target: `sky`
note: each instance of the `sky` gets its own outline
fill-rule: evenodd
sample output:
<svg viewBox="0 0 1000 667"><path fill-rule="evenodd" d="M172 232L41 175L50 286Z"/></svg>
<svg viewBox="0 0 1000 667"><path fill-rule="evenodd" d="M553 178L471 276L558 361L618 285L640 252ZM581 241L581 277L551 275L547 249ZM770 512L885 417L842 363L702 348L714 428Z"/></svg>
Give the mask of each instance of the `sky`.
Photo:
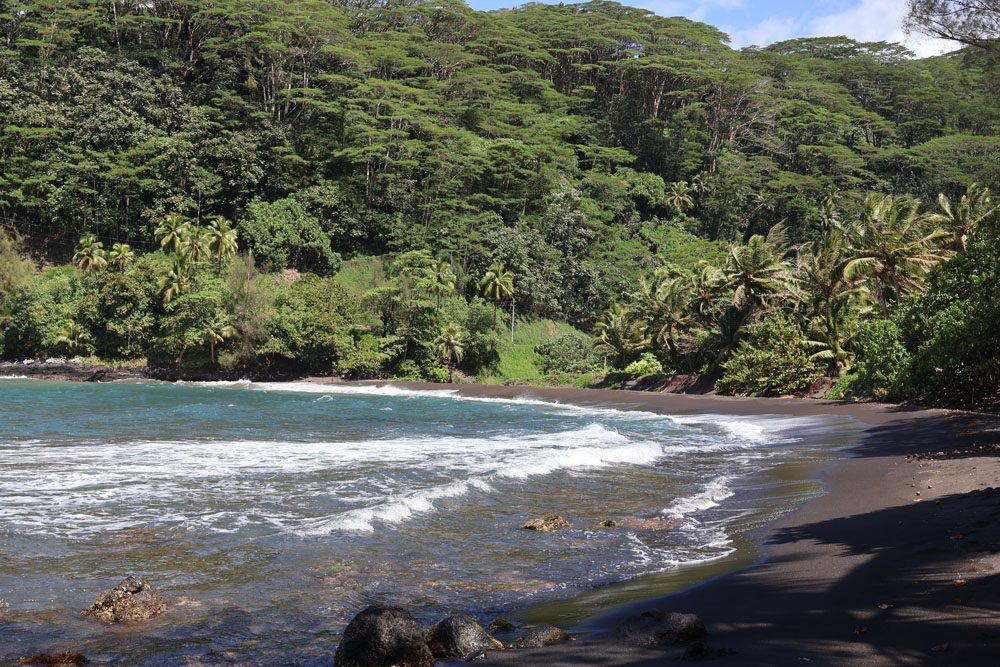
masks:
<svg viewBox="0 0 1000 667"><path fill-rule="evenodd" d="M713 25L730 35L732 47L739 48L752 45L765 46L778 41L798 37L833 36L845 35L859 41L886 41L903 43L921 57L941 54L959 48L956 43L931 38L917 33L908 35L903 28L903 20L906 14L906 0L821 0L810 2L791 0L617 0L624 4L644 8L663 16L682 16ZM493 9L521 4L520 0L465 0L475 9Z"/></svg>

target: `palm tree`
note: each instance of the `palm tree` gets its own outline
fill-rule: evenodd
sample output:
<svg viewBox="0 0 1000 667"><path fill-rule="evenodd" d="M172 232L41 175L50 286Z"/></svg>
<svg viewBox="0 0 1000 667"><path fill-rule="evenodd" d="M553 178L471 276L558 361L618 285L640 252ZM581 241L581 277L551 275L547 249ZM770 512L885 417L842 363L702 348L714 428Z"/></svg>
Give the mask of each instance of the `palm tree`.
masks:
<svg viewBox="0 0 1000 667"><path fill-rule="evenodd" d="M452 294L455 290L456 282L456 277L453 271L450 263L444 260L436 260L430 268L430 278L428 286L430 292L436 296L437 300L437 306L440 310L442 297Z"/></svg>
<svg viewBox="0 0 1000 667"><path fill-rule="evenodd" d="M55 339L55 343L65 349L67 353L74 356L83 353L87 351L90 338L89 333L81 326L76 323L71 321L61 329Z"/></svg>
<svg viewBox="0 0 1000 667"><path fill-rule="evenodd" d="M771 297L786 290L790 283L789 266L783 259L787 246L787 238L783 225L774 226L767 236L753 235L745 245L733 245L723 274L732 292L732 305L739 310L749 312L765 305Z"/></svg>
<svg viewBox="0 0 1000 667"><path fill-rule="evenodd" d="M989 188L981 187L977 182L969 185L966 192L961 198L957 205L953 205L945 194L938 194L938 203L943 213L935 218L937 222L942 223L951 234L952 238L946 247L951 251L966 251L969 237L981 223L999 210L1000 206L992 206Z"/></svg>
<svg viewBox="0 0 1000 667"><path fill-rule="evenodd" d="M176 257L170 269L167 274L160 278L158 285L159 289L163 295L164 303L168 303L177 297L189 291L190 287L190 276L188 267L185 261L182 257Z"/></svg>
<svg viewBox="0 0 1000 667"><path fill-rule="evenodd" d="M622 368L636 355L649 347L650 341L645 335L644 328L635 316L634 312L626 305L618 303L609 310L595 328L594 348L603 351L613 357L616 368Z"/></svg>
<svg viewBox="0 0 1000 667"><path fill-rule="evenodd" d="M688 290L690 298L689 309L693 316L697 318L702 325L710 325L717 312L717 307L720 300L720 291L725 284L726 280L724 273L718 268L701 259L696 265L688 280Z"/></svg>
<svg viewBox="0 0 1000 667"><path fill-rule="evenodd" d="M815 361L824 361L831 364L839 376L847 368L852 356L846 344L852 333L851 329L861 311L859 305L863 302L866 292L857 283L846 278L844 271L847 248L843 234L839 229L831 228L824 237L799 253L796 268L796 275L799 289L796 294L810 333L809 347L817 351L810 357Z"/></svg>
<svg viewBox="0 0 1000 667"><path fill-rule="evenodd" d="M205 342L210 346L210 358L213 369L217 367L216 360L216 346L224 342L236 334L235 328L227 323L220 317L216 316L215 318L205 321L203 325Z"/></svg>
<svg viewBox="0 0 1000 667"><path fill-rule="evenodd" d="M898 301L904 291L918 289L926 272L936 264L949 258L952 253L941 246L954 236L932 225L938 220L935 216L920 212L920 202L911 196L872 195L866 199L861 217L842 228L848 248L848 258L844 266L844 275L847 280L867 279L881 307L884 316L888 317L888 301Z"/></svg>
<svg viewBox="0 0 1000 667"><path fill-rule="evenodd" d="M135 255L129 244L117 242L113 245L108 257L110 266L117 270L123 270L134 261Z"/></svg>
<svg viewBox="0 0 1000 667"><path fill-rule="evenodd" d="M502 263L497 262L491 265L479 284L482 294L494 302L494 327L496 326L497 310L500 301L513 296L514 290L514 277L512 272L508 271Z"/></svg>
<svg viewBox="0 0 1000 667"><path fill-rule="evenodd" d="M72 259L80 269L84 271L99 271L107 266L106 253L103 248L103 243L97 240L96 236L91 233L82 237Z"/></svg>
<svg viewBox="0 0 1000 667"><path fill-rule="evenodd" d="M695 202L691 194L693 190L690 184L686 181L672 182L667 196L666 203L677 211L678 214L682 214L693 207Z"/></svg>
<svg viewBox="0 0 1000 667"><path fill-rule="evenodd" d="M453 376L454 366L462 361L466 342L464 331L457 323L447 323L434 341L434 348L440 359L447 364L449 372L449 383L453 382Z"/></svg>
<svg viewBox="0 0 1000 667"><path fill-rule="evenodd" d="M164 219L155 230L155 234L162 248L175 253L180 253L191 226L191 222L183 216L175 212L171 212L166 215Z"/></svg>
<svg viewBox="0 0 1000 667"><path fill-rule="evenodd" d="M211 254L210 246L212 233L209 229L198 226L191 227L189 232L184 239L181 246L181 255L193 264L196 264L208 258Z"/></svg>
<svg viewBox="0 0 1000 667"><path fill-rule="evenodd" d="M208 235L209 239L208 246L210 253L216 257L220 269L224 260L237 252L237 233L230 221L222 216L213 216L209 221Z"/></svg>
<svg viewBox="0 0 1000 667"><path fill-rule="evenodd" d="M640 290L642 306L647 319L647 332L651 341L668 349L676 368L680 365L680 352L677 338L679 333L693 322L690 310L691 299L690 284L682 276L670 275L670 271L657 271L656 282L652 287L643 281Z"/></svg>

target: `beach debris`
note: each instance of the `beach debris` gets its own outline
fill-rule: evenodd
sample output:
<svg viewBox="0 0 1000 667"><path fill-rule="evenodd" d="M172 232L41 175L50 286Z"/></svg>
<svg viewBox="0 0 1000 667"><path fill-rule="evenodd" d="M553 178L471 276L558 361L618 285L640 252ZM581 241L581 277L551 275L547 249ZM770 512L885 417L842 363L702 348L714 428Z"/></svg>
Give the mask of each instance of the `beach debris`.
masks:
<svg viewBox="0 0 1000 667"><path fill-rule="evenodd" d="M522 527L524 529L542 532L549 532L562 529L569 528L571 524L567 520L555 513L547 513L540 518L527 521Z"/></svg>
<svg viewBox="0 0 1000 667"><path fill-rule="evenodd" d="M569 635L560 629L553 626L537 626L529 629L522 635L509 644L509 648L538 648L566 641L572 639Z"/></svg>
<svg viewBox="0 0 1000 667"><path fill-rule="evenodd" d="M961 578L957 578L952 580L952 585L957 586L962 586L966 585L967 581Z"/></svg>
<svg viewBox="0 0 1000 667"><path fill-rule="evenodd" d="M166 602L144 577L130 575L113 588L102 592L88 609L80 613L108 623L115 623L144 621L163 613L167 607Z"/></svg>
<svg viewBox="0 0 1000 667"><path fill-rule="evenodd" d="M72 652L65 652L56 654L46 654L42 653L20 658L17 662L18 665L42 665L56 667L74 667L80 665L84 665L90 662L86 657L78 653Z"/></svg>
<svg viewBox="0 0 1000 667"><path fill-rule="evenodd" d="M390 664L399 667L432 667L436 661L425 640L420 626L410 613L401 607L373 605L358 613L347 626L334 657L334 667L383 667Z"/></svg>
<svg viewBox="0 0 1000 667"><path fill-rule="evenodd" d="M516 626L511 622L504 618L498 618L490 622L486 629L492 633L499 633L512 632L516 630Z"/></svg>
<svg viewBox="0 0 1000 667"><path fill-rule="evenodd" d="M883 603L885 602L878 604L877 607L881 610L886 610L891 609L895 606L894 605L890 603Z"/></svg>
<svg viewBox="0 0 1000 667"><path fill-rule="evenodd" d="M619 525L617 521L611 520L604 520L597 524L601 527L616 527Z"/></svg>
<svg viewBox="0 0 1000 667"><path fill-rule="evenodd" d="M646 611L640 615L627 617L615 630L615 637L620 641L633 645L643 646L658 645L670 645L698 640L707 636L706 627L699 617L693 614L656 611Z"/></svg>
<svg viewBox="0 0 1000 667"><path fill-rule="evenodd" d="M486 632L472 617L465 615L456 615L447 617L436 624L429 630L426 636L426 642L433 656L442 660L460 659L472 655L481 650L492 649L502 650L505 646Z"/></svg>
<svg viewBox="0 0 1000 667"><path fill-rule="evenodd" d="M692 644L687 648L681 658L682 660L689 661L710 660L721 657L738 654L737 651L729 649L720 649L708 647L701 641Z"/></svg>

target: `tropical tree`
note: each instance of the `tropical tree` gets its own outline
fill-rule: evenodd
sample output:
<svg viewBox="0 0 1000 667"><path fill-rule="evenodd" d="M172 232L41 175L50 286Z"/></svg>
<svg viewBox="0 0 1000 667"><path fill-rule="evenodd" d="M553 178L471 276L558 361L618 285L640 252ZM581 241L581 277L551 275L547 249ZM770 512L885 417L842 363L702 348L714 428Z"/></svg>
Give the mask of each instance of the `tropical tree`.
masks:
<svg viewBox="0 0 1000 667"><path fill-rule="evenodd" d="M237 251L237 233L231 221L222 216L214 216L209 219L207 234L208 238L208 247L210 254L216 258L220 269L225 259L234 255Z"/></svg>
<svg viewBox="0 0 1000 667"><path fill-rule="evenodd" d="M79 269L86 271L99 271L107 266L106 252L103 248L103 243L97 240L96 236L92 234L88 234L81 238L73 257L73 260Z"/></svg>
<svg viewBox="0 0 1000 667"><path fill-rule="evenodd" d="M180 254L181 253L191 228L191 221L178 213L172 212L167 214L155 230L155 234L162 248L169 251Z"/></svg>
<svg viewBox="0 0 1000 667"><path fill-rule="evenodd" d="M110 266L117 270L122 270L128 267L135 259L135 254L128 243L115 242L111 250L108 255L108 261Z"/></svg>
<svg viewBox="0 0 1000 667"><path fill-rule="evenodd" d="M753 235L745 245L732 245L724 272L725 279L732 294L732 306L747 313L764 306L770 298L788 289L790 285L790 267L783 257L787 250L787 237L783 225L776 225L767 236Z"/></svg>
<svg viewBox="0 0 1000 667"><path fill-rule="evenodd" d="M67 354L72 355L84 354L89 351L90 335L82 326L74 322L70 322L60 329L55 339L55 344L65 350Z"/></svg>
<svg viewBox="0 0 1000 667"><path fill-rule="evenodd" d="M889 315L888 302L899 300L905 290L918 290L927 271L950 256L951 252L941 246L954 236L935 226L936 216L921 212L919 200L911 197L873 194L866 198L861 216L851 224L844 225L843 232L848 248L848 258L844 266L844 275L847 280L867 279L885 317Z"/></svg>
<svg viewBox="0 0 1000 667"><path fill-rule="evenodd" d="M434 341L434 349L439 358L447 365L449 373L449 382L453 382L453 376L454 366L463 360L466 343L466 334L457 323L447 323Z"/></svg>
<svg viewBox="0 0 1000 667"><path fill-rule="evenodd" d="M695 191L687 181L671 182L667 196L666 203L671 207L676 210L679 215L694 207L695 203L691 193ZM700 187L703 182L699 182Z"/></svg>
<svg viewBox="0 0 1000 667"><path fill-rule="evenodd" d="M479 283L480 290L484 296L494 303L494 326L496 326L497 310L499 304L503 299L512 297L514 293L514 275L501 263L493 263Z"/></svg>
<svg viewBox="0 0 1000 667"><path fill-rule="evenodd" d="M795 267L797 284L796 297L810 336L806 343L814 352L811 356L812 361L828 363L839 375L847 368L853 355L846 343L852 336L867 293L856 281L847 280L844 271L847 248L843 233L838 229L832 228L821 239L800 250Z"/></svg>
<svg viewBox="0 0 1000 667"><path fill-rule="evenodd" d="M635 312L625 304L619 303L613 306L598 323L595 329L594 348L603 352L612 357L613 365L617 368L622 369L638 354L649 347L650 341L645 334L645 328L636 316Z"/></svg>
<svg viewBox="0 0 1000 667"><path fill-rule="evenodd" d="M679 367L681 355L678 342L679 333L689 326L693 319L690 311L691 299L690 283L681 275L671 275L669 270L660 269L657 273L651 286L643 281L640 288L640 304L647 321L647 335L651 342L667 349L675 367Z"/></svg>
<svg viewBox="0 0 1000 667"><path fill-rule="evenodd" d="M212 240L212 233L210 229L199 226L191 227L182 243L180 254L187 260L193 264L197 264L205 260L211 256L210 244Z"/></svg>
<svg viewBox="0 0 1000 667"><path fill-rule="evenodd" d="M972 183L957 204L953 204L946 195L942 193L938 195L938 201L942 214L935 218L953 237L946 244L947 249L957 252L966 250L969 237L983 221L987 219L999 210L1000 206L992 206L990 190L976 183Z"/></svg>
<svg viewBox="0 0 1000 667"><path fill-rule="evenodd" d="M455 291L456 277L453 271L450 263L444 260L436 260L429 269L430 273L429 281L427 286L430 292L436 296L438 309L440 309L442 298L451 294Z"/></svg>
<svg viewBox="0 0 1000 667"><path fill-rule="evenodd" d="M190 291L192 284L192 280L189 268L183 257L177 257L172 264L170 269L165 275L161 277L158 283L158 287L163 296L165 305L177 297Z"/></svg>
<svg viewBox="0 0 1000 667"><path fill-rule="evenodd" d="M217 312L215 317L207 320L203 324L205 344L208 344L210 351L210 358L213 369L217 367L216 356L216 347L235 335L237 330L228 323L228 318Z"/></svg>

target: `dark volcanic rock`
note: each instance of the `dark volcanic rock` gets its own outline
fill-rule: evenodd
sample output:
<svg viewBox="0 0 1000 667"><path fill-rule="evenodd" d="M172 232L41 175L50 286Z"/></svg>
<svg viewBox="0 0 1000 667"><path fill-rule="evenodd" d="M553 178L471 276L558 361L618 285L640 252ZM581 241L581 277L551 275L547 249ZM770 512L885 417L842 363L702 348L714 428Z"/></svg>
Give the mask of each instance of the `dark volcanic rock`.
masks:
<svg viewBox="0 0 1000 667"><path fill-rule="evenodd" d="M558 515L553 513L546 513L542 518L530 520L521 527L528 530L533 530L543 532L548 532L571 527L570 523L565 519Z"/></svg>
<svg viewBox="0 0 1000 667"><path fill-rule="evenodd" d="M167 604L160 594L149 584L145 578L132 575L128 577L115 587L100 594L93 604L81 614L109 623L143 621L161 614L166 610Z"/></svg>
<svg viewBox="0 0 1000 667"><path fill-rule="evenodd" d="M669 645L703 639L708 633L703 623L696 615L671 612L647 611L640 615L629 617L616 628L615 635L617 639L626 643L639 646L660 645Z"/></svg>
<svg viewBox="0 0 1000 667"><path fill-rule="evenodd" d="M431 667L435 660L415 619L404 609L391 606L371 606L361 612L348 624L334 659L334 667Z"/></svg>
<svg viewBox="0 0 1000 667"><path fill-rule="evenodd" d="M511 648L536 648L546 646L564 641L571 640L570 636L558 628L551 626L539 626L527 630L524 634L513 641L510 645Z"/></svg>
<svg viewBox="0 0 1000 667"><path fill-rule="evenodd" d="M29 657L19 659L16 664L23 665L44 665L52 667L74 667L87 664L91 661L79 653L68 652L55 654L35 654Z"/></svg>
<svg viewBox="0 0 1000 667"><path fill-rule="evenodd" d="M499 633L512 632L516 630L516 626L508 620L504 618L499 618L492 621L487 627L488 632Z"/></svg>
<svg viewBox="0 0 1000 667"><path fill-rule="evenodd" d="M491 636L472 618L466 615L456 615L447 617L433 626L427 634L427 644L434 656L439 659L454 659L463 658L485 649L504 649L503 644Z"/></svg>

